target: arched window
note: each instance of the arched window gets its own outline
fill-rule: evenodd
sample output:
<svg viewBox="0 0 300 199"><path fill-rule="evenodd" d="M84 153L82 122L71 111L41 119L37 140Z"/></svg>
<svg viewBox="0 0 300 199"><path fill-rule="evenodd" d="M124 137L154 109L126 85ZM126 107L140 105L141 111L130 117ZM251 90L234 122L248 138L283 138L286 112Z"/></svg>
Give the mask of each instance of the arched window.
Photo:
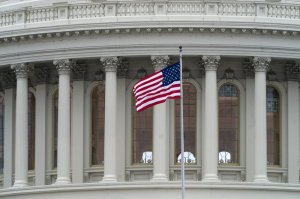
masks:
<svg viewBox="0 0 300 199"><path fill-rule="evenodd" d="M185 150L184 155L184 159L185 163L196 163L195 155L196 153L196 117L197 109L196 105L197 101L197 92L196 87L192 84L188 82L184 82L186 83L183 83L183 105L184 115L183 113L184 126L185 144L184 148ZM180 163L181 159L180 128L180 100L178 99L176 100L175 101L175 163Z"/></svg>
<svg viewBox="0 0 300 199"><path fill-rule="evenodd" d="M280 165L280 98L279 93L274 87L268 86L267 87L267 100L266 104L267 108L267 161L268 165Z"/></svg>
<svg viewBox="0 0 300 199"><path fill-rule="evenodd" d="M225 84L220 87L219 92L219 133L219 163L224 164L228 163L239 164L239 122L240 102L239 104L240 99L240 95L237 87L232 84Z"/></svg>
<svg viewBox="0 0 300 199"><path fill-rule="evenodd" d="M53 98L53 146L53 164L53 168L57 168L57 152L58 134L58 90L54 93Z"/></svg>
<svg viewBox="0 0 300 199"><path fill-rule="evenodd" d="M141 112L137 112L135 108L135 99L133 95L132 96L132 149L132 163L135 164L151 164L153 160L152 158L153 142L153 108L150 108L145 110Z"/></svg>
<svg viewBox="0 0 300 199"><path fill-rule="evenodd" d="M36 103L34 94L31 92L29 92L28 97L28 170L34 170L35 166L35 110L36 106L35 105Z"/></svg>
<svg viewBox="0 0 300 199"><path fill-rule="evenodd" d="M4 97L0 96L0 174L3 174L4 162Z"/></svg>
<svg viewBox="0 0 300 199"><path fill-rule="evenodd" d="M105 85L101 84L98 84L93 90L91 96L91 100L92 108L91 106L92 118L92 122L91 149L91 165L103 165L104 161L104 129L105 107Z"/></svg>

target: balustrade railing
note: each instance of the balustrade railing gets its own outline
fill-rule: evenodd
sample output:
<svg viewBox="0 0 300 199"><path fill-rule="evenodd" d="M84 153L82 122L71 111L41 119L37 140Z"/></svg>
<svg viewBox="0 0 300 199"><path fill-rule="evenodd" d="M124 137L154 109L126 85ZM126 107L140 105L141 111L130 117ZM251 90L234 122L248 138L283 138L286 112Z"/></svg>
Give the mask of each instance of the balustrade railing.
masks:
<svg viewBox="0 0 300 199"><path fill-rule="evenodd" d="M170 16L175 15L192 15L196 16L207 15L232 16L256 16L273 18L294 19L300 19L300 5L275 3L238 2L218 2L191 0L186 1L182 0L180 1L176 0L164 2L154 2L145 0L145 1L112 2L93 3L85 4L71 4L63 6L54 5L50 7L33 8L29 7L22 10L10 11L0 13L0 27L11 26L16 24L25 23L29 24L33 23L54 21L62 19L73 20L116 16L120 17L127 16L143 16L166 15Z"/></svg>

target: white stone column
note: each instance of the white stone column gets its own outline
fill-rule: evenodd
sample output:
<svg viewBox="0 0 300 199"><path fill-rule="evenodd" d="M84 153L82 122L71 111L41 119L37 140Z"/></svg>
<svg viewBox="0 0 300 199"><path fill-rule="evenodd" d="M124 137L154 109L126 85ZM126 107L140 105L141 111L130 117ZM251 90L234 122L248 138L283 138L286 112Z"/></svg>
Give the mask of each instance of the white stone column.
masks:
<svg viewBox="0 0 300 199"><path fill-rule="evenodd" d="M152 181L169 181L169 142L168 120L167 103L161 103L153 107L153 176ZM151 58L155 71L160 70L167 66L169 60L169 56L152 56Z"/></svg>
<svg viewBox="0 0 300 199"><path fill-rule="evenodd" d="M219 65L220 61L220 56L203 56L204 65L205 69L205 99L204 116L205 128L204 133L203 148L204 152L203 163L203 177L202 181L219 181L218 176L218 169L217 171L218 163L218 126L217 107L218 109L217 100L217 69Z"/></svg>
<svg viewBox="0 0 300 199"><path fill-rule="evenodd" d="M291 65L286 67L286 71L288 80L288 116L288 168L288 183L294 184L298 184L299 182L299 149L300 151L299 142L299 111L295 111L299 109L299 105L300 101L299 96L299 85L297 75L298 77L299 70L299 66L300 65L296 64L295 65Z"/></svg>
<svg viewBox="0 0 300 199"><path fill-rule="evenodd" d="M254 101L255 97L254 90L255 85L254 76L254 69L251 63L248 62L245 67L244 70L246 78L246 181L248 182L252 182L254 178L254 152L253 154L254 148L254 131L255 133L254 126L255 128L254 121Z"/></svg>
<svg viewBox="0 0 300 199"><path fill-rule="evenodd" d="M267 57L253 57L253 64L255 71L255 105L254 109L255 113L255 121L254 144L254 182L268 182L267 173L267 129L266 124L267 126L266 115L266 73L268 69L271 58Z"/></svg>
<svg viewBox="0 0 300 199"><path fill-rule="evenodd" d="M57 155L57 177L56 184L67 184L71 183L70 176L70 125L71 120L70 113L70 76L72 64L71 61L66 59L67 60L54 60L53 62L57 69L59 76L59 88L58 111L58 132Z"/></svg>
<svg viewBox="0 0 300 199"><path fill-rule="evenodd" d="M126 97L126 80L128 68L128 63L125 59L118 67L118 71L117 92L117 108L118 112L117 117L117 138L118 136L117 143L117 166L118 180L121 181L125 181L126 177L125 178L126 157L126 108L127 104Z"/></svg>
<svg viewBox="0 0 300 199"><path fill-rule="evenodd" d="M83 177L84 153L83 155L84 147L84 91L85 93L84 84L84 74L86 69L86 65L80 65L76 64L73 68L73 78L72 107L72 122L71 143L71 147L72 151L71 156L72 180L73 183L83 183Z"/></svg>
<svg viewBox="0 0 300 199"><path fill-rule="evenodd" d="M21 64L12 65L11 68L15 70L17 80L16 103L16 126L15 149L15 178L14 187L23 187L28 185L27 173L28 171L28 75L31 68L29 64L23 63Z"/></svg>
<svg viewBox="0 0 300 199"><path fill-rule="evenodd" d="M104 153L104 173L103 182L114 182L118 181L117 174L117 115L117 67L119 63L118 57L104 57L100 59L105 69L105 74L106 72L105 79L105 124Z"/></svg>
<svg viewBox="0 0 300 199"><path fill-rule="evenodd" d="M36 118L35 127L36 131L35 140L35 149L36 147L35 154L35 185L45 185L46 181L46 130L47 106L47 88L48 70L45 68L35 68L35 77L37 82L36 91Z"/></svg>
<svg viewBox="0 0 300 199"><path fill-rule="evenodd" d="M5 92L4 101L4 166L3 175L4 179L3 180L3 184L4 188L8 188L12 186L13 184L13 179L14 159L14 155L13 150L14 152L15 119L15 76L13 72L9 72L9 73L4 74Z"/></svg>

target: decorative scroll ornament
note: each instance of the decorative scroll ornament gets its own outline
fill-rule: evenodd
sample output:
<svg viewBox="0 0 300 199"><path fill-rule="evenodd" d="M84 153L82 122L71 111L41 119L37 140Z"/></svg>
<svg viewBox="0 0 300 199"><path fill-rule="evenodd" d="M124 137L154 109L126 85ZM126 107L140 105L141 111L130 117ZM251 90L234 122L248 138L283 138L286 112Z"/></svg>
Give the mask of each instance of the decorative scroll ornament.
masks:
<svg viewBox="0 0 300 199"><path fill-rule="evenodd" d="M104 67L105 72L116 72L119 64L120 62L120 58L118 57L104 57L100 58L100 60Z"/></svg>
<svg viewBox="0 0 300 199"><path fill-rule="evenodd" d="M158 71L164 68L168 65L169 61L169 56L151 56L151 59L153 67L155 71Z"/></svg>
<svg viewBox="0 0 300 199"><path fill-rule="evenodd" d="M16 86L16 75L14 71L7 71L9 72L5 72L0 75L1 79L1 83L3 88L6 89L15 88Z"/></svg>
<svg viewBox="0 0 300 199"><path fill-rule="evenodd" d="M72 60L66 59L57 59L59 60L54 60L53 63L56 67L57 71L58 71L59 75L64 74L70 74L71 70L73 66L73 64Z"/></svg>
<svg viewBox="0 0 300 199"><path fill-rule="evenodd" d="M227 80L231 80L236 79L235 75L234 70L229 67L230 68L227 68L224 72L223 78Z"/></svg>
<svg viewBox="0 0 300 199"><path fill-rule="evenodd" d="M41 83L47 83L49 79L49 71L48 67L38 67L34 68L34 74L33 81L38 84Z"/></svg>
<svg viewBox="0 0 300 199"><path fill-rule="evenodd" d="M216 71L219 66L220 62L220 58L221 60L220 56L203 56L202 59L204 63L205 70L208 71Z"/></svg>
<svg viewBox="0 0 300 199"><path fill-rule="evenodd" d="M271 69L267 74L267 80L270 81L278 81L277 76L277 74Z"/></svg>
<svg viewBox="0 0 300 199"><path fill-rule="evenodd" d="M264 72L268 71L270 62L271 62L271 58L269 57L255 57L252 59L252 63L254 67L256 73L257 72Z"/></svg>
<svg viewBox="0 0 300 199"><path fill-rule="evenodd" d="M243 70L244 72L246 77L249 78L254 78L255 74L254 69L254 67L251 61L252 60L246 59L243 63Z"/></svg>
<svg viewBox="0 0 300 199"><path fill-rule="evenodd" d="M294 62L287 62L285 66L285 73L288 80L298 81L296 80L298 80L299 70L300 72L299 66L300 65Z"/></svg>
<svg viewBox="0 0 300 199"><path fill-rule="evenodd" d="M19 78L28 78L29 74L32 70L33 69L33 65L26 63L18 63L20 64L15 64L11 65L11 67L15 72L17 80Z"/></svg>
<svg viewBox="0 0 300 199"><path fill-rule="evenodd" d="M117 75L120 77L126 77L128 72L129 64L128 60L124 59L120 64L117 69Z"/></svg>
<svg viewBox="0 0 300 199"><path fill-rule="evenodd" d="M73 81L74 80L83 80L84 78L84 74L86 71L86 67L88 67L84 64L74 64L72 68Z"/></svg>

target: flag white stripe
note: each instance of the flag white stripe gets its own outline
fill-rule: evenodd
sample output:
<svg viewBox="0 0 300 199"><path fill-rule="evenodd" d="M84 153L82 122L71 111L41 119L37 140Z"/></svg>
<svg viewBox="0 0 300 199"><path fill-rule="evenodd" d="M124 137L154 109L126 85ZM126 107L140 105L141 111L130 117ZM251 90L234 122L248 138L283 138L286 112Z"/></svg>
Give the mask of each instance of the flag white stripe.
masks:
<svg viewBox="0 0 300 199"><path fill-rule="evenodd" d="M145 90L145 92L144 91L139 93L136 93L135 96L138 101L139 99L144 97L148 95L150 95L157 92L161 90L167 89L176 84L180 85L180 81L175 81L171 84L166 86L161 86L161 84L160 84L157 86L153 87L149 87L149 89ZM143 93L147 92L146 91L149 93L143 94ZM151 90L152 88L152 91L149 92L149 90Z"/></svg>
<svg viewBox="0 0 300 199"><path fill-rule="evenodd" d="M172 93L174 94L170 94L170 95L159 98L157 98L141 105L136 107L137 108L137 112L138 111L146 106L151 105L149 104L153 104L157 102L166 100L167 98L172 97L180 96L180 93Z"/></svg>
<svg viewBox="0 0 300 199"><path fill-rule="evenodd" d="M143 89L143 88L147 87L151 85L154 85L162 81L163 79L162 75L161 78L157 79L146 84L140 86L134 90L134 93L136 93Z"/></svg>
<svg viewBox="0 0 300 199"><path fill-rule="evenodd" d="M143 83L156 78L159 76L162 76L162 73L160 72L161 73L157 73L157 74L143 80L134 85L134 90L133 88L134 92L141 84L145 84Z"/></svg>

